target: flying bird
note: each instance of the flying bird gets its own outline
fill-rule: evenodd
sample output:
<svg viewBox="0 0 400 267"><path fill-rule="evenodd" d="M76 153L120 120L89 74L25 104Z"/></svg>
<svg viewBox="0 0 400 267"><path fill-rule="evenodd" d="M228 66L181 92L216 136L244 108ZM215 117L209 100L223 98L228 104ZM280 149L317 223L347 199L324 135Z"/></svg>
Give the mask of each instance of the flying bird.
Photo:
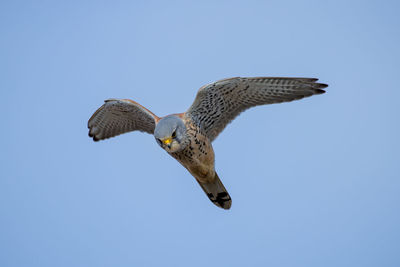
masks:
<svg viewBox="0 0 400 267"><path fill-rule="evenodd" d="M236 77L222 80L205 85L198 90L195 100L186 112L159 117L146 108L136 102L129 99L108 99L91 117L88 122L89 135L94 141L98 141L119 135L127 132L138 131L146 132L153 135L157 143L170 155L183 165L196 180L208 197L217 206L228 210L231 206L232 200L215 170L215 155L211 144L229 123L242 112L249 108L260 105L287 102L318 94L322 94L328 85L321 83L316 83L318 79L312 78L255 77L247 78Z"/></svg>

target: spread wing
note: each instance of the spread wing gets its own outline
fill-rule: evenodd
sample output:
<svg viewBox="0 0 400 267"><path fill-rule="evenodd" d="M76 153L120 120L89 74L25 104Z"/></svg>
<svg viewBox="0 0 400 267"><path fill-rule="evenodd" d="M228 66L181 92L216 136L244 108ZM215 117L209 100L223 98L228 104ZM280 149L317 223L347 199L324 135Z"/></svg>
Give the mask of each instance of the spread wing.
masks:
<svg viewBox="0 0 400 267"><path fill-rule="evenodd" d="M265 77L243 78L238 77L221 80L201 87L198 92L194 102L186 113L190 117L197 123L210 139L212 142L226 126L231 121L242 112L251 107L261 105L285 102L296 100L317 94L321 94L325 92L323 89L329 85L315 82L319 79L309 78L293 78L271 77Z"/></svg>
<svg viewBox="0 0 400 267"><path fill-rule="evenodd" d="M93 138L94 141L98 141L119 135L128 132L137 130L153 134L154 132L155 126L159 119L159 118L150 111L134 101L127 99L109 99L92 115L88 122L89 136Z"/></svg>

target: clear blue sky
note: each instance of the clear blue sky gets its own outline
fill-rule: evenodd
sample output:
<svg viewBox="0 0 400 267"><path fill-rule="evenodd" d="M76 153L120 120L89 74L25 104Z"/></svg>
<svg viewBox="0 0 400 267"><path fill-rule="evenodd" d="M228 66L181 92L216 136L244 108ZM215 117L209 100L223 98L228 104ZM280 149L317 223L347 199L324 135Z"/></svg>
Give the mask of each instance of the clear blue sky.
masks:
<svg viewBox="0 0 400 267"><path fill-rule="evenodd" d="M58 267L99 266L360 266L400 266L400 173L399 81L400 5L395 1L140 1L1 1L0 6L0 91L1 103L0 164L0 266ZM86 122L106 98L130 98L146 106L159 116L185 111L191 104L198 88L207 83L232 76L293 76L316 77L329 86L326 94L290 103L258 107L244 113L231 124L214 143L217 170L233 199L232 210L224 211L211 204L193 178L172 158L159 148L152 136L137 131L95 144L87 135Z"/></svg>

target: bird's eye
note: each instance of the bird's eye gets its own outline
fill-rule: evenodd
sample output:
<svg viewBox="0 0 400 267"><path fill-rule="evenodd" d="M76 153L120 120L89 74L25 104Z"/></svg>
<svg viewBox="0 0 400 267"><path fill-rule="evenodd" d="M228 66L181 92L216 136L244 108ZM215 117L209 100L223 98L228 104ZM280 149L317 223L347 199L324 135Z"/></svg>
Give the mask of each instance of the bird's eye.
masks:
<svg viewBox="0 0 400 267"><path fill-rule="evenodd" d="M172 138L175 138L176 136L176 132L175 130L172 134Z"/></svg>

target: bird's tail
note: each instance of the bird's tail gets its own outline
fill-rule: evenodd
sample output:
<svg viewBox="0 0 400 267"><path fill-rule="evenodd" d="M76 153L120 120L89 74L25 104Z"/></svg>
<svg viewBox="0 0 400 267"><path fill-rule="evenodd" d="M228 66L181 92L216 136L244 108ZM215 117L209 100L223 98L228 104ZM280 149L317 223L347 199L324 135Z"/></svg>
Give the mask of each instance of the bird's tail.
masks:
<svg viewBox="0 0 400 267"><path fill-rule="evenodd" d="M213 182L207 183L202 183L198 181L200 185L210 200L217 206L224 209L230 209L232 202L231 198L218 176L215 172L215 177Z"/></svg>

